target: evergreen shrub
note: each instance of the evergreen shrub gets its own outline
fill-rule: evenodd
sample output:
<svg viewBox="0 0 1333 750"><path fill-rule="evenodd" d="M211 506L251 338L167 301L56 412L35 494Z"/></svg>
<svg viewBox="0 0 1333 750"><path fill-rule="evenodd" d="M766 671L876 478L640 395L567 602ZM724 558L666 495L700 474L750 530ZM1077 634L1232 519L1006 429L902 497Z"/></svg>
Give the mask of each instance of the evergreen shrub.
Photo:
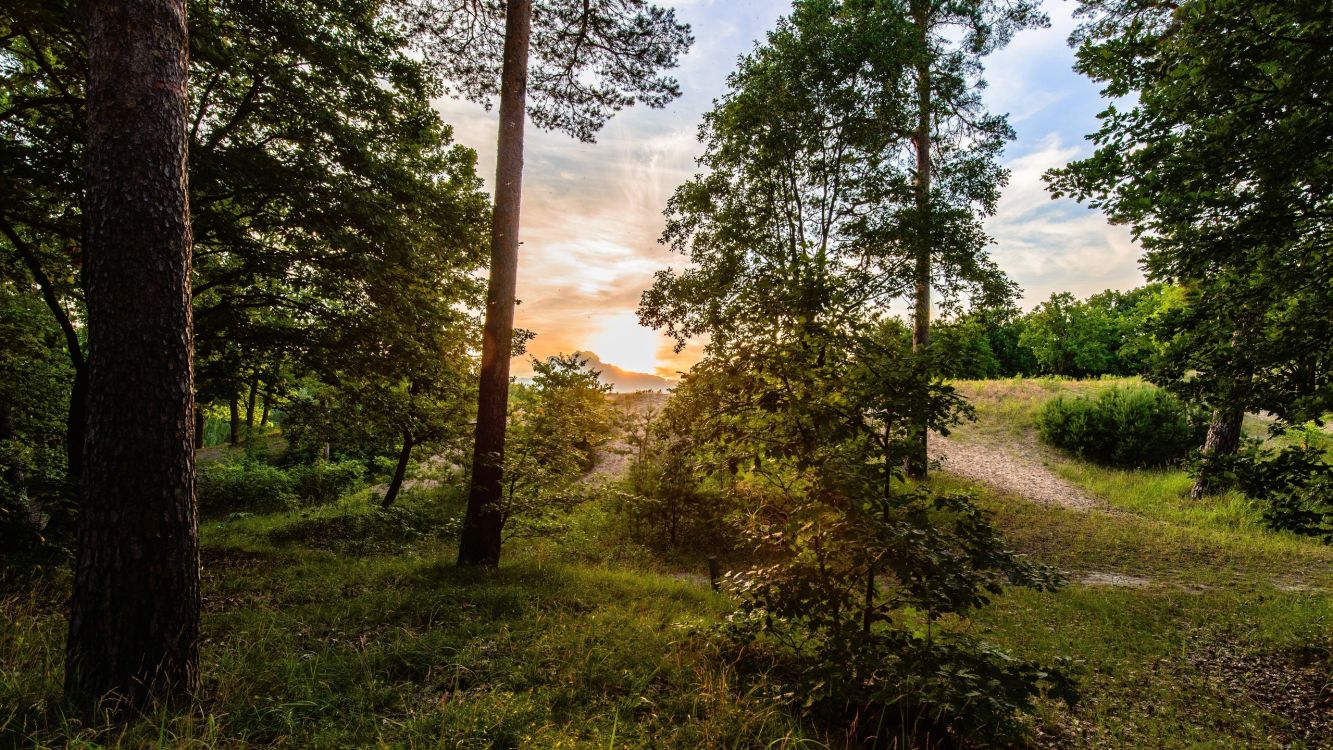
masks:
<svg viewBox="0 0 1333 750"><path fill-rule="evenodd" d="M1081 458L1102 465L1126 468L1160 467L1180 461L1202 443L1206 422L1202 415L1189 409L1170 393L1153 387L1111 388L1097 397L1058 397L1046 403L1038 414L1037 424L1042 441Z"/></svg>

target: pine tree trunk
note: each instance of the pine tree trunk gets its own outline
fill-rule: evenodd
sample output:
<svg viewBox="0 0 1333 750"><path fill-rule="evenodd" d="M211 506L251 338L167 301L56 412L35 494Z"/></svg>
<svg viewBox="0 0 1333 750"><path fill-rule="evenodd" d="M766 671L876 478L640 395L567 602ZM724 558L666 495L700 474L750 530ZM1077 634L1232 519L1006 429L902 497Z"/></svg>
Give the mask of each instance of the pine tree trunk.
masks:
<svg viewBox="0 0 1333 750"><path fill-rule="evenodd" d="M1218 409L1213 410L1202 453L1206 456L1215 456L1234 455L1239 449L1242 433L1243 409L1236 408ZM1191 489L1190 498L1197 500L1215 492L1219 489L1215 476L1211 476L1207 471L1200 471Z"/></svg>
<svg viewBox="0 0 1333 750"><path fill-rule="evenodd" d="M65 695L71 703L87 711L109 696L128 712L193 689L197 685L200 593L193 455L193 401L190 261L191 244L186 186L187 36L184 0L90 0L86 3L88 38L86 241L86 290L89 371L83 487L67 648Z"/></svg>
<svg viewBox="0 0 1333 750"><path fill-rule="evenodd" d="M386 490L385 496L382 502L382 507L387 508L393 504L401 489L414 445L412 432L404 432L403 439L403 444L395 471L390 483Z"/></svg>
<svg viewBox="0 0 1333 750"><path fill-rule="evenodd" d="M931 233L930 198L932 179L931 140L932 88L928 51L929 11L926 3L916 0L912 4L912 15L918 31L921 47L917 64L916 94L918 110L917 130L913 137L916 154L917 173L914 185L914 198L917 223L914 251L914 302L912 348L915 354L924 355L929 345L929 326L931 307ZM906 475L915 479L924 479L927 474L928 433L925 423L912 424L912 440L905 466Z"/></svg>
<svg viewBox="0 0 1333 750"><path fill-rule="evenodd" d="M459 565L495 565L499 564L503 518L498 508L502 497L503 460L516 293L528 53L532 10L531 0L508 0L506 14L506 36L503 65L496 180L491 243L491 261L483 339L478 407L469 501L460 539L458 561Z"/></svg>
<svg viewBox="0 0 1333 750"><path fill-rule="evenodd" d="M233 394L230 401L230 414L229 443L232 447L236 447L239 443L240 431L239 401L239 396Z"/></svg>

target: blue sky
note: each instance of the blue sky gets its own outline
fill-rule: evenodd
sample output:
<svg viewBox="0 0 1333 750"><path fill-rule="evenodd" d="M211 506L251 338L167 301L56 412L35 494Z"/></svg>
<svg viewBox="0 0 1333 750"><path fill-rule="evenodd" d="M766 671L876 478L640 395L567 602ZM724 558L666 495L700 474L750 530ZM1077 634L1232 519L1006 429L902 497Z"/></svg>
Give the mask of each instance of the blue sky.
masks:
<svg viewBox="0 0 1333 750"><path fill-rule="evenodd" d="M665 110L629 109L616 117L593 144L581 144L563 135L527 130L518 324L538 332L529 352L538 356L577 350L597 353L604 370L628 387L656 385L650 378L636 378L619 370L669 376L688 367L698 356L697 347L676 355L661 335L637 325L633 310L655 271L684 260L655 243L663 224L662 211L673 189L696 172L698 122L724 88L738 57L749 51L790 7L790 0L684 0L668 3L693 27L697 42L676 73L685 94ZM1109 226L1101 214L1069 201L1051 201L1039 177L1045 170L1091 152L1084 135L1096 128L1096 115L1105 105L1095 85L1072 71L1073 52L1065 43L1074 26L1072 1L1046 0L1052 28L1021 32L1010 46L987 59L985 103L994 112L1008 112L1018 135L1003 157L1013 176L987 229L995 239L992 256L1024 289L1023 306L1032 307L1055 291L1068 290L1082 296L1109 288L1126 289L1142 283L1137 251L1124 227ZM441 101L438 105L459 141L479 151L479 171L490 181L494 171L495 115L469 103ZM521 376L529 368L517 360L513 370Z"/></svg>

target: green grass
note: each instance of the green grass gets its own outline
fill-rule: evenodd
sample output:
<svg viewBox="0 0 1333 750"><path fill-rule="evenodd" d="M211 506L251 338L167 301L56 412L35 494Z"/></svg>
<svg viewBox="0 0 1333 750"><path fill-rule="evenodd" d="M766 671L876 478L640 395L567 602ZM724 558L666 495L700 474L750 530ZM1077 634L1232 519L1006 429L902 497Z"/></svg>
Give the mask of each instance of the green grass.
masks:
<svg viewBox="0 0 1333 750"><path fill-rule="evenodd" d="M1033 418L1044 401L1062 393L1087 393L1118 384L1114 381L1019 380L959 383L977 407L978 421L961 428L956 438L969 441L1025 441L1052 471L1107 503L1111 513L1093 513L1041 506L982 487L973 487L1017 551L1067 571L1071 584L1054 594L1009 590L979 616L985 635L1020 656L1045 659L1064 654L1080 659L1083 701L1074 711L1043 703L1036 724L1055 746L1137 748L1328 747L1329 738L1301 723L1311 715L1328 716L1326 686L1333 677L1333 549L1312 540L1264 529L1259 509L1236 492L1192 502L1188 496L1190 478L1181 470L1131 471L1097 467L1037 446ZM1294 698L1286 708L1263 692L1274 684L1279 694L1299 694L1299 687L1284 682L1311 653L1316 654L1312 695L1324 694L1322 713ZM948 489L967 485L944 475L932 482ZM1133 585L1104 585L1109 580Z"/></svg>
<svg viewBox="0 0 1333 750"><path fill-rule="evenodd" d="M166 708L122 729L63 717L58 710L68 576L59 574L29 582L0 599L0 747L242 748L259 746L329 748L813 748L833 746L735 674L699 633L725 616L730 604L703 585L698 555L666 558L627 539L621 521L602 503L580 505L550 537L513 539L499 571L457 569L452 540L463 505L459 491L447 488L407 493L397 511L379 512L368 489L332 505L303 511L212 519L203 524L204 602L203 686L189 706ZM1329 742L1308 726L1308 717L1329 715L1308 697L1276 702L1270 693L1300 696L1302 668L1323 676L1312 695L1333 679L1333 548L1261 528L1256 509L1234 494L1192 503L1182 471L1111 471L1041 451L1051 469L1106 502L1112 513L1090 513L1043 506L973 486L1015 550L1066 572L1070 584L1053 594L1008 589L966 627L1018 657L1047 660L1066 655L1076 658L1084 700L1073 709L1042 701L1028 723L1042 746L1077 748L1313 748ZM1059 393L1112 387L1117 381L1018 380L961 384L977 405L979 421L961 428L958 440L1036 440L1030 421L1043 400ZM943 490L969 486L939 474L930 481Z"/></svg>
<svg viewBox="0 0 1333 750"><path fill-rule="evenodd" d="M1276 545L1188 525L1166 523L1132 515L1111 516L1046 507L991 494L982 499L1017 550L1067 571L1072 583L1051 595L1011 589L980 616L989 638L1023 656L1047 659L1064 654L1080 659L1083 702L1072 712L1053 704L1043 705L1039 723L1073 747L1285 747L1312 747L1281 712L1255 703L1245 691L1226 685L1209 652L1217 648L1234 649L1271 663L1277 673L1301 649L1315 644L1327 652L1333 617L1333 558L1328 549L1301 539L1289 545ZM1132 575L1135 586L1091 585L1085 582L1088 573ZM1333 659L1325 659L1324 674L1333 673ZM1255 674L1254 680L1272 680L1272 675Z"/></svg>
<svg viewBox="0 0 1333 750"><path fill-rule="evenodd" d="M0 747L249 747L662 748L801 747L802 730L779 706L738 690L734 676L695 631L718 620L729 605L704 586L663 575L588 561L594 550L557 544L513 542L499 571L460 569L453 565L454 547L427 534L408 540L395 531L380 540L391 553L341 551L324 521L342 516L380 516L369 503L352 500L319 511L211 522L202 527L204 569L203 682L191 711L162 711L124 729L83 725L58 713L65 578L43 581L0 602ZM439 512L442 500L426 496L405 503ZM322 531L310 537L289 532L312 527Z"/></svg>

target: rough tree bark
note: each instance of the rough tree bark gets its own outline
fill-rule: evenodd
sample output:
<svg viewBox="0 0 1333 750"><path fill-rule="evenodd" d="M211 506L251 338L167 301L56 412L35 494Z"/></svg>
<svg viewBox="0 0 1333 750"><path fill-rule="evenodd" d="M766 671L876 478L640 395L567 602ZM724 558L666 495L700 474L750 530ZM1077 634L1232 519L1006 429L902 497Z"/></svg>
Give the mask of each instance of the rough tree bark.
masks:
<svg viewBox="0 0 1333 750"><path fill-rule="evenodd" d="M467 510L460 538L459 565L495 565L499 564L503 519L499 506L502 498L503 462L516 292L528 54L531 31L532 0L508 0L506 10L506 37L504 50L490 270L484 331L471 484Z"/></svg>
<svg viewBox="0 0 1333 750"><path fill-rule="evenodd" d="M931 299L931 236L930 197L932 177L931 142L932 88L928 50L930 16L930 3L923 0L914 0L912 4L912 17L919 33L920 55L916 65L917 129L912 138L916 154L916 178L914 182L914 198L917 222L914 252L914 304L912 342L913 353L923 354L929 346L929 330ZM921 479L927 475L927 449L928 433L924 424L913 425L912 445L905 463L905 471L910 478Z"/></svg>
<svg viewBox="0 0 1333 750"><path fill-rule="evenodd" d="M1243 409L1237 408L1219 408L1213 410L1202 453L1206 456L1233 455L1238 451L1242 435ZM1192 486L1190 497L1197 500L1215 492L1218 488L1216 478L1205 471L1201 471Z"/></svg>
<svg viewBox="0 0 1333 750"><path fill-rule="evenodd" d="M190 280L191 246L186 185L187 41L185 0L87 0L88 62L85 240L89 377L83 483L67 649L65 696L74 705L86 711L108 698L130 711L193 689L197 685L200 593L193 455L192 325Z"/></svg>

